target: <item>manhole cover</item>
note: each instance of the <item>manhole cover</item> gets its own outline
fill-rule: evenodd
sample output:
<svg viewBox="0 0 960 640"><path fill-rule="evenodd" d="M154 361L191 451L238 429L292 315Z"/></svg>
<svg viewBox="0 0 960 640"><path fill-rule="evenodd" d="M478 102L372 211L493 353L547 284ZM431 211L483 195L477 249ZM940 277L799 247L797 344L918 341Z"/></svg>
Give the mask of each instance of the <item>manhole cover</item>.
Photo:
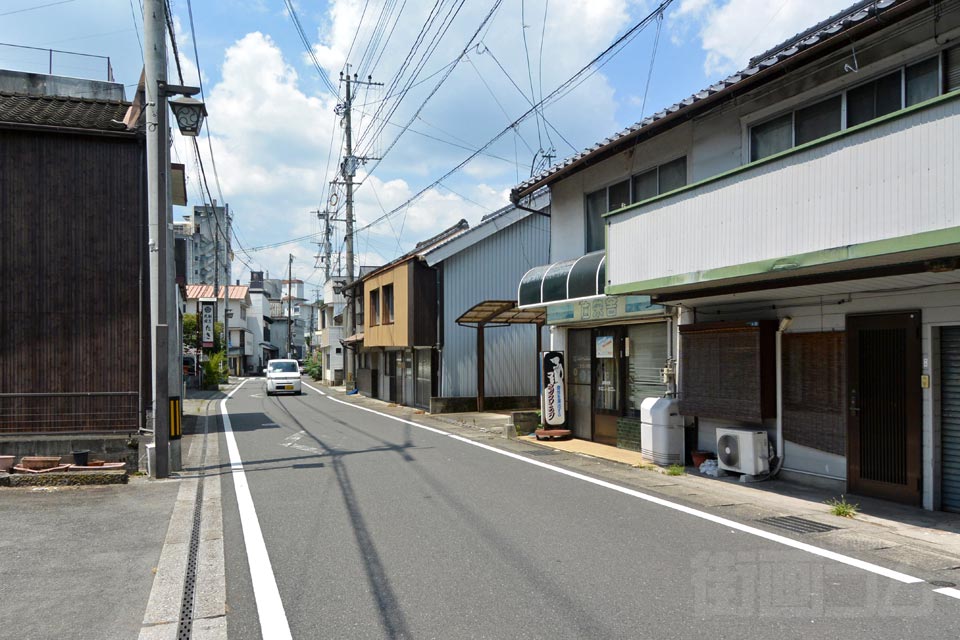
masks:
<svg viewBox="0 0 960 640"><path fill-rule="evenodd" d="M839 529L837 527L796 516L780 516L760 519L759 522L800 534L820 533Z"/></svg>

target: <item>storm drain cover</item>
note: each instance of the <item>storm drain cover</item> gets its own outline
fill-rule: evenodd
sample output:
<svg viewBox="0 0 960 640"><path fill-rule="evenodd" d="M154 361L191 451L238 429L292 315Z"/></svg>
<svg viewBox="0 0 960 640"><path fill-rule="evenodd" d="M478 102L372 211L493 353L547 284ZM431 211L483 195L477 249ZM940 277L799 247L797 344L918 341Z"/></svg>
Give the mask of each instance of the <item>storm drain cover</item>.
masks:
<svg viewBox="0 0 960 640"><path fill-rule="evenodd" d="M758 522L766 524L796 533L803 534L820 533L838 529L838 527L803 518L796 516L781 516L760 519Z"/></svg>
<svg viewBox="0 0 960 640"><path fill-rule="evenodd" d="M531 451L527 453L527 455L534 456L547 456L556 455L556 452L547 450L540 450L538 451Z"/></svg>

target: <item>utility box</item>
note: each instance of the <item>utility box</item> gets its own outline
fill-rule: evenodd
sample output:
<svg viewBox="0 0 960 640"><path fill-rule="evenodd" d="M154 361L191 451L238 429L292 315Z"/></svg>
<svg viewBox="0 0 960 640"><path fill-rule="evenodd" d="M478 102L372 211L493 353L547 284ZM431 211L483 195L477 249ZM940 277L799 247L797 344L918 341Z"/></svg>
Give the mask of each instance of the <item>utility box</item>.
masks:
<svg viewBox="0 0 960 640"><path fill-rule="evenodd" d="M643 400L641 404L641 454L659 465L682 464L684 459L684 419L679 413L679 400L671 398L650 397Z"/></svg>

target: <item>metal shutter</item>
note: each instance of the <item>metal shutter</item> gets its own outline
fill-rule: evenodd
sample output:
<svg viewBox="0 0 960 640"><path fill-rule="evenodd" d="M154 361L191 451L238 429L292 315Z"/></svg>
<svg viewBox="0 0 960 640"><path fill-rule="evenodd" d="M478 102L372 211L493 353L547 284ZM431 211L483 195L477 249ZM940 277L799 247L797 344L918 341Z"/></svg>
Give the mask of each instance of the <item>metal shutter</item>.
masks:
<svg viewBox="0 0 960 640"><path fill-rule="evenodd" d="M943 327L941 331L941 370L942 374L941 395L942 465L942 508L947 511L960 512L960 327Z"/></svg>

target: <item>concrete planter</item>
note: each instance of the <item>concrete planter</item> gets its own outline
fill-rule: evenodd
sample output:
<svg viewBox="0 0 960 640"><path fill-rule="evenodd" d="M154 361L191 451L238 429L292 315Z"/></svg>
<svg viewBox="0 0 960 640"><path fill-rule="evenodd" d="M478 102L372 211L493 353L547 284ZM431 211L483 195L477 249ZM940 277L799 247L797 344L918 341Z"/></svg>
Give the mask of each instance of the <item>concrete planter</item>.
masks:
<svg viewBox="0 0 960 640"><path fill-rule="evenodd" d="M15 461L15 456L9 455L0 455L0 472L7 472L9 473L13 466Z"/></svg>

